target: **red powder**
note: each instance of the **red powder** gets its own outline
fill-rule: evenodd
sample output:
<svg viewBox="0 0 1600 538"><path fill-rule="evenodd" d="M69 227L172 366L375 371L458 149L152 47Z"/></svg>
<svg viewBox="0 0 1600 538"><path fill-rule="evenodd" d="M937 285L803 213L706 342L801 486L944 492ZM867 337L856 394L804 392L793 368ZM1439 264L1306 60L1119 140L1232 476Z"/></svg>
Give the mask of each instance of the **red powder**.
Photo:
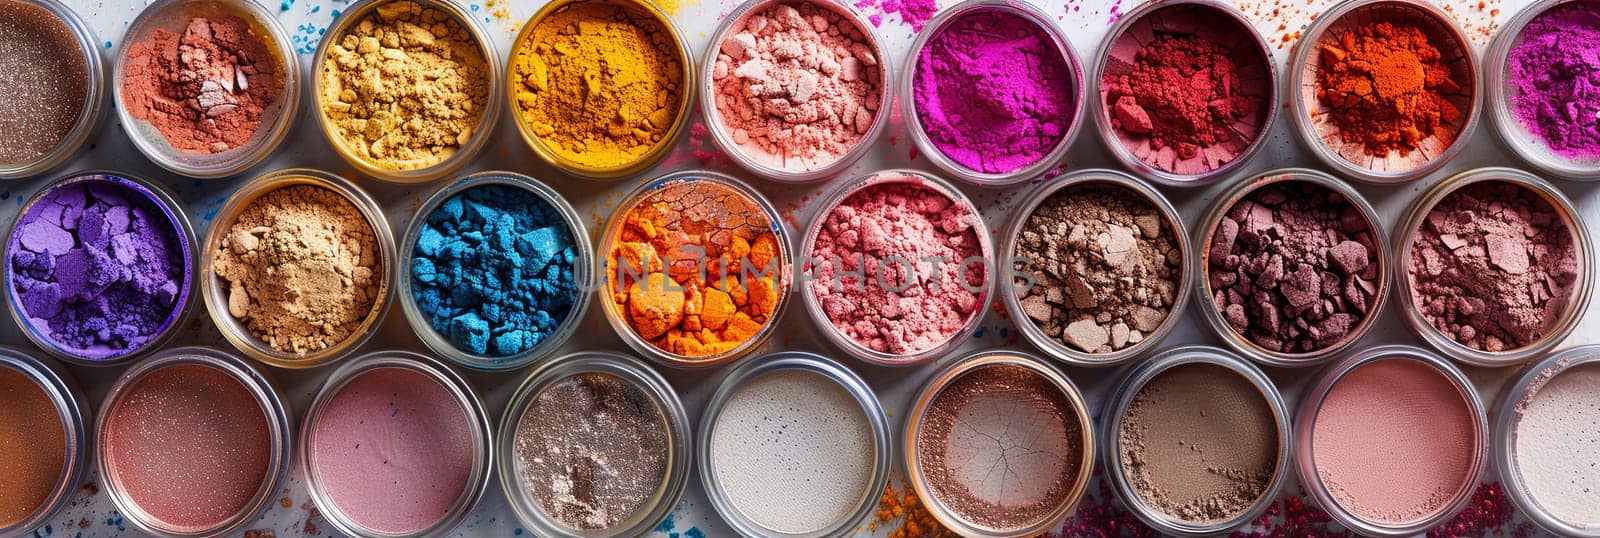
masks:
<svg viewBox="0 0 1600 538"><path fill-rule="evenodd" d="M1233 124L1264 105L1260 97L1241 93L1238 71L1229 50L1217 42L1194 35L1158 34L1154 40L1140 49L1134 59L1132 71L1121 75L1107 75L1103 82L1107 88L1106 103L1111 109L1111 119L1114 127L1132 134L1148 136L1153 149L1174 148L1181 160L1193 159L1201 151L1231 139Z"/></svg>
<svg viewBox="0 0 1600 538"><path fill-rule="evenodd" d="M1361 25L1342 32L1332 33L1319 44L1321 63L1317 78L1316 100L1326 107L1344 142L1360 144L1367 155L1384 156L1393 151L1408 153L1417 149L1428 138L1438 136L1441 147L1448 146L1457 135L1453 127L1460 119L1461 111L1445 97L1456 95L1471 95L1470 82L1458 82L1440 52L1419 27L1383 22L1373 25Z"/></svg>
<svg viewBox="0 0 1600 538"><path fill-rule="evenodd" d="M246 20L233 16L191 19L181 35L158 27L148 37L130 44L124 77L121 87L124 105L133 117L148 122L176 149L195 153L220 153L245 145L261 127L266 109L283 94L285 82L263 36L257 34Z"/></svg>

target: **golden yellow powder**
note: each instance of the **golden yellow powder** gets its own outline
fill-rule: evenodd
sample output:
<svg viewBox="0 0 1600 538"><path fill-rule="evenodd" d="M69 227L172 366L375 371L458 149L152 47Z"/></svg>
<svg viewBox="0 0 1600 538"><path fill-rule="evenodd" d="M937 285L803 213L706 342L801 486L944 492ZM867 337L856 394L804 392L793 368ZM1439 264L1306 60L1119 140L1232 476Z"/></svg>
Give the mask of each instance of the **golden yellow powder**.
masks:
<svg viewBox="0 0 1600 538"><path fill-rule="evenodd" d="M683 58L675 36L644 6L625 0L590 0L571 3L530 24L513 52L512 85L518 115L534 135L558 155L594 169L613 170L634 165L664 143L678 119L683 97Z"/></svg>
<svg viewBox="0 0 1600 538"><path fill-rule="evenodd" d="M400 171L428 168L444 161L458 151L478 128L488 102L490 90L490 70L480 46L461 23L442 10L406 0L385 3L350 28L329 47L319 80L323 103L321 112L329 119L335 135L352 155L378 168Z"/></svg>

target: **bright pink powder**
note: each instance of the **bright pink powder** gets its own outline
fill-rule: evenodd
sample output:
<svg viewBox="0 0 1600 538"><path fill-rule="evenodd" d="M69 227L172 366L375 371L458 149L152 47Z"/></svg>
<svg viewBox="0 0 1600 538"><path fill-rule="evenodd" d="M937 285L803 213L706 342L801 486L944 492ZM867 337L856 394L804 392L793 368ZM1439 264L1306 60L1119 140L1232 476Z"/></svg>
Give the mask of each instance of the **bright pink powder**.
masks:
<svg viewBox="0 0 1600 538"><path fill-rule="evenodd" d="M896 355L911 355L939 347L961 331L981 310L987 293L970 291L986 284L988 276L986 264L975 261L963 265L962 260L986 255L975 226L980 220L975 208L953 199L917 176L885 171L849 195L827 213L806 253L810 257L812 282L807 283L831 324L855 343L874 351ZM913 276L908 274L906 261L917 266ZM943 262L927 261L938 256Z"/></svg>
<svg viewBox="0 0 1600 538"><path fill-rule="evenodd" d="M404 534L420 531L438 522L460 498L471 474L474 457L469 419L464 408L444 385L420 372L400 367L385 367L363 372L340 389L316 418L313 429L311 471L338 510L363 527L387 533Z"/></svg>

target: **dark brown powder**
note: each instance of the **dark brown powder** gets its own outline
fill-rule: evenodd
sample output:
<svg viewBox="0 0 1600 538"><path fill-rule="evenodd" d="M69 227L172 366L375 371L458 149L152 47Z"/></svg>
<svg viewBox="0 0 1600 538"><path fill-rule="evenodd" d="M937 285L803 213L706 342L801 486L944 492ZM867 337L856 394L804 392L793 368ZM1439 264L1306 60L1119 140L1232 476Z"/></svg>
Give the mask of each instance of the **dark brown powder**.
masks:
<svg viewBox="0 0 1600 538"><path fill-rule="evenodd" d="M87 60L75 36L63 20L40 6L14 0L0 0L0 165L17 165L42 157L62 142L85 111L89 84Z"/></svg>
<svg viewBox="0 0 1600 538"><path fill-rule="evenodd" d="M0 477L4 477L0 482L0 528L16 524L32 515L58 485L66 459L65 430L62 426L59 412L42 388L30 378L11 368L0 366Z"/></svg>

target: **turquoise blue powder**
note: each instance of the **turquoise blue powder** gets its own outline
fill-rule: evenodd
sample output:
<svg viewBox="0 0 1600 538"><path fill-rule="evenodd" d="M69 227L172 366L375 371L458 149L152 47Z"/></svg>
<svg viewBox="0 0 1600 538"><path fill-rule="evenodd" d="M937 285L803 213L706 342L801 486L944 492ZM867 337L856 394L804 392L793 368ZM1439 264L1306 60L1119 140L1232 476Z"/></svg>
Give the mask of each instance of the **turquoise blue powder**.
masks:
<svg viewBox="0 0 1600 538"><path fill-rule="evenodd" d="M417 239L410 266L414 301L433 329L462 351L485 356L511 356L530 350L550 336L570 315L580 292L574 277L575 248L571 228L552 204L531 192L504 185L483 185L453 195L428 215Z"/></svg>

